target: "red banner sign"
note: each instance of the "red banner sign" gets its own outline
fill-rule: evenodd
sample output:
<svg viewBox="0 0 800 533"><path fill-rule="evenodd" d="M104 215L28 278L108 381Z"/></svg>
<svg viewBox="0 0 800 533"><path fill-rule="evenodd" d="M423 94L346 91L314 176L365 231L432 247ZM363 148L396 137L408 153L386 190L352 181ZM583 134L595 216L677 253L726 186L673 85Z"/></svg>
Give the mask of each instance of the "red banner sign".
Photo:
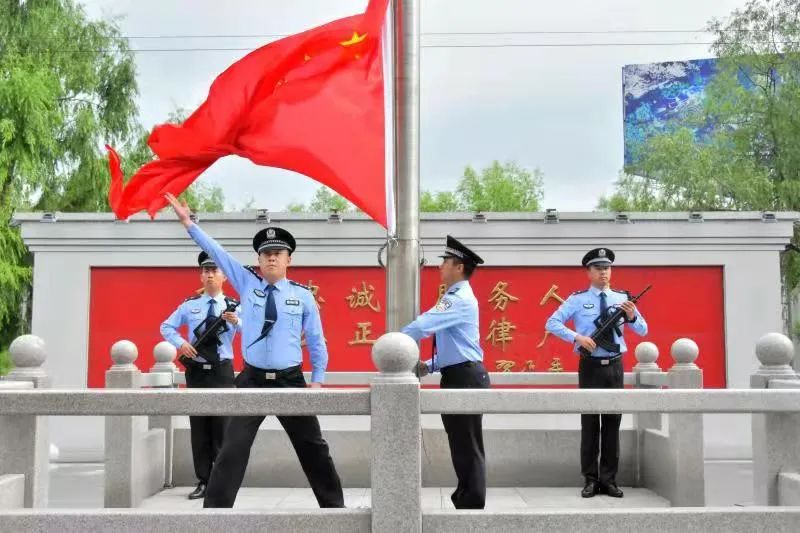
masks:
<svg viewBox="0 0 800 533"><path fill-rule="evenodd" d="M480 306L480 327L486 367L491 371L520 372L546 372L577 371L577 360L567 343L544 332L544 323L563 298L588 286L585 271L579 267L488 267L479 269L471 282ZM666 370L672 365L669 348L676 338L689 337L701 348L697 363L704 371L704 385L711 388L725 387L725 352L722 269L718 267L618 267L614 268L613 286L636 294L649 283L654 287L638 305L649 325L649 336L641 339L629 330L626 335L629 351L623 361L627 372L635 363L632 350L643 340L654 342L660 349L659 365ZM91 280L88 387L104 387L104 372L112 365L109 353L112 344L121 338L133 341L140 349L137 365L146 372L153 364L152 348L162 339L159 333L160 323L186 298L201 286L197 268L92 268ZM291 279L311 286L320 306L329 355L328 371L374 371L370 356L371 345L385 330L385 272L377 267L297 267L290 270ZM428 309L435 304L441 290L437 268L425 268L422 273L421 308ZM240 343L237 337L235 367L241 368ZM420 348L424 360L430 356L430 340ZM237 296L230 286L226 286L226 294Z"/></svg>

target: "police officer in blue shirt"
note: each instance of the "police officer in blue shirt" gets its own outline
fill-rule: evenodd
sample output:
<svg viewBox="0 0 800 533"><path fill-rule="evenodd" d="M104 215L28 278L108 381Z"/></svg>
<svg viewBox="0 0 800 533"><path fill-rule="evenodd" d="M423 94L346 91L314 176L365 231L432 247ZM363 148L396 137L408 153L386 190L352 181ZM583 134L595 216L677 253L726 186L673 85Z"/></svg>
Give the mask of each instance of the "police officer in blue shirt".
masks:
<svg viewBox="0 0 800 533"><path fill-rule="evenodd" d="M233 387L232 346L235 334L242 325L237 312L225 310L229 307L236 307L239 303L222 293L226 278L208 254L201 252L197 258L201 271L202 293L188 298L161 324L160 331L164 339L176 347L185 367L186 385L190 388L220 388ZM211 416L190 416L191 445L195 472L198 482L196 489L187 497L192 500L205 497L207 485L212 468L222 444L227 417ZM221 315L228 323L215 338L209 340L208 348L217 351L217 358L211 361L199 356L194 344L196 340L195 330L201 333ZM185 340L179 331L181 326L187 326L189 341Z"/></svg>
<svg viewBox="0 0 800 533"><path fill-rule="evenodd" d="M623 335L624 324L628 325L638 336L646 336L648 329L647 324L626 291L611 289L611 266L616 258L614 252L607 248L597 248L590 251L583 257L582 264L587 270L590 285L589 289L573 293L546 322L546 330L572 344L576 353L581 346L591 353L591 357L581 357L579 364L579 388L624 388L622 356L627 350ZM617 487L616 478L618 467L620 414L582 414L581 419L581 466L585 484L581 494L586 499L601 492L620 499L624 492ZM609 352L597 346L590 336L596 328L595 321L598 317L604 317L617 308L624 309L625 318L614 333L614 343L619 345L618 352ZM574 324L574 330L565 325L571 320Z"/></svg>
<svg viewBox="0 0 800 533"><path fill-rule="evenodd" d="M419 363L418 371L421 376L438 370L441 374L440 388L490 388L490 382L488 374L482 363L483 353L480 343L478 303L469 282L477 266L484 262L480 257L449 234L440 270L441 281L446 285L446 291L435 306L400 330L417 341L433 335L433 356L430 360ZM486 488L485 457L482 430L482 415L454 415L442 414L441 418L447 435L453 464L458 480L457 488L450 497L456 509L483 509L485 505Z"/></svg>
<svg viewBox="0 0 800 533"><path fill-rule="evenodd" d="M307 287L287 279L286 275L296 243L292 235L282 228L268 227L258 232L253 239L253 247L258 255L259 269L244 266L190 220L187 204L178 201L172 194L166 194L167 199L191 237L220 267L240 296L243 321L242 342L245 367L235 380L236 388L304 388L306 384L301 368L302 360L301 335L304 331L310 355L312 370L311 387L322 387L328 359L319 311L314 296ZM316 416L277 416L279 421L287 433L320 507L344 507L342 486ZM232 507L244 477L251 446L265 416L237 416L230 419L221 451L214 465L209 482L204 507Z"/></svg>

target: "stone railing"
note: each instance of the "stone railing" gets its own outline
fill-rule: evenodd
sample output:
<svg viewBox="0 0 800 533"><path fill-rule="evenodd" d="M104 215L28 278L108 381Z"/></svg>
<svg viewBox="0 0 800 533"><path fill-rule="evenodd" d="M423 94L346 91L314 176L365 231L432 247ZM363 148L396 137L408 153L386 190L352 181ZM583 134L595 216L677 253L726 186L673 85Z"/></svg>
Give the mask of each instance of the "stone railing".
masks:
<svg viewBox="0 0 800 533"><path fill-rule="evenodd" d="M702 415L666 415L663 425L661 414L653 415L634 415L633 428L626 422L621 431L620 483L631 486L646 486L677 505L703 505L704 495L702 434L698 439L689 428L702 433ZM513 427L492 427L492 421L487 419L484 435L487 451L488 484L497 487L534 486L571 486L576 482L574 450L579 446L580 433L576 422L551 421L556 427L542 428L532 419L526 422L517 419ZM638 364L624 376L626 386L636 388L689 388L702 386L702 372L692 363L698 356L697 346L689 339L677 341L670 352L675 363L667 373L658 367L658 350L653 343L640 343L635 354ZM255 487L282 486L306 487L306 481L282 429L268 424L260 430L251 454L251 463L242 486ZM322 420L344 487L366 487L370 481L369 465L363 459L370 450L369 422L349 419L345 422ZM164 430L164 487L194 484L188 423L172 416L152 416L146 429L140 430L138 441L152 436L152 429ZM449 486L455 483L445 434L436 417L423 422L423 487ZM145 388L170 388L185 385L185 376L173 365L177 350L169 343L161 342L153 350L155 363L148 374L129 367L135 375L126 380ZM578 386L577 372L491 372L492 386L540 387ZM378 374L374 372L328 372L326 385L366 387ZM135 363L136 347L126 341L121 341L112 350L112 361L122 357L121 348L127 354L121 364ZM121 456L120 467L114 466L113 471L125 473L134 458ZM438 375L423 378L422 385L437 385ZM118 492L118 484L109 482L106 489ZM678 465L675 451L680 447L684 452ZM108 373L119 381L116 364ZM148 494L157 488L154 484L139 492ZM685 423L678 425L667 422L683 417ZM135 453L128 446L114 453ZM133 506L128 498L121 507ZM685 468L686 476L680 475L680 468Z"/></svg>
<svg viewBox="0 0 800 533"><path fill-rule="evenodd" d="M763 367L754 375L753 390L680 390L700 384L698 371L692 364L698 353L692 342L680 340L671 349L676 364L665 374L650 366L658 356L651 344L640 348L635 378L643 387L668 387L672 390L542 390L530 389L448 390L422 389L410 371L419 354L416 344L404 335L393 333L383 336L373 348L373 360L379 371L367 389L189 390L162 389L118 390L0 390L0 436L21 425L19 421L37 421L48 415L103 415L116 420L109 431L123 431L131 442L143 442L133 437L153 430L130 420L140 416L267 414L370 415L370 463L371 509L252 512L222 510L183 512L103 509L94 511L20 510L2 512L0 519L8 530L101 530L136 531L158 529L193 531L222 528L366 531L474 530L507 531L549 528L560 529L649 529L678 530L707 529L743 531L770 529L791 530L800 521L800 507L795 499L800 461L796 423L800 407L800 389L794 388L795 375L784 368L792 359L782 336L769 335L760 340L756 350ZM649 446L662 450L677 467L675 478L659 490L696 490L690 471L679 464L686 458L690 465L698 460L696 434L702 459L702 432L693 418L703 413L742 413L764 418L764 423L754 431L756 483L767 486L765 504L790 506L715 509L684 507L657 510L451 511L423 511L421 504L422 470L421 414L461 413L530 414L591 413L596 412L632 413L647 420L637 431L642 432L646 459ZM141 384L132 363L136 355L131 346L119 343L114 350L116 383L132 388ZM15 474L44 448L42 443L34 442L27 448L9 449L0 474ZM32 338L18 342L15 350L37 346ZM668 414L665 430L652 415ZM641 477L647 481L649 468L657 468L645 461ZM21 364L20 373L35 373Z"/></svg>
<svg viewBox="0 0 800 533"><path fill-rule="evenodd" d="M48 502L49 468L49 438L46 418L37 416L38 412L22 416L0 417L0 510L4 506L11 507L20 500L19 490L22 490L22 500L25 507L38 508L46 507ZM46 348L43 339L30 335L24 335L14 340L8 350L15 368L0 382L0 392L9 392L22 389L47 389L50 381L42 368L46 355Z"/></svg>
<svg viewBox="0 0 800 533"><path fill-rule="evenodd" d="M768 412L754 414L752 424L752 436L753 454L760 459L754 462L754 497L756 505L789 505L800 506L800 408L795 412L782 413ZM751 389L792 390L800 392L800 378L795 373L791 365L794 354L794 348L790 339L780 334L774 333L765 336L757 343L756 354L761 366L751 378Z"/></svg>

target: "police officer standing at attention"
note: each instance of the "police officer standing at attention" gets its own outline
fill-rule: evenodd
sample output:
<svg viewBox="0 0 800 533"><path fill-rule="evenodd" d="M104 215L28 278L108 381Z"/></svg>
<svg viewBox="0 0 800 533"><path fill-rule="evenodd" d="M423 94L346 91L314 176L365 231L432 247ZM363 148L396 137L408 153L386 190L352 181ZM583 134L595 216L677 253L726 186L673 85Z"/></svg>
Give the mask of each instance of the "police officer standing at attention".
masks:
<svg viewBox="0 0 800 533"><path fill-rule="evenodd" d="M305 333L312 369L312 387L321 387L327 366L328 356L319 312L314 296L307 287L287 279L286 274L296 245L293 236L283 228L269 227L258 232L253 239L253 247L258 255L259 268L245 267L191 221L187 205L178 201L173 195L167 193L166 198L193 240L219 265L241 297L243 322L242 338L245 367L236 379L236 388L272 388L307 387L301 368L302 361L301 334ZM279 421L287 433L320 507L344 507L342 486L316 416L277 416ZM230 420L222 447L210 477L204 507L232 507L244 477L252 445L264 416L233 416Z"/></svg>
<svg viewBox="0 0 800 533"><path fill-rule="evenodd" d="M590 352L591 356L581 356L579 364L579 388L605 388L620 389L624 387L622 356L627 350L623 335L624 324L619 324L614 335L614 343L619 346L618 352L609 352L599 346L589 337L596 329L595 320L599 317L605 317L617 307L625 311L625 321L638 336L645 336L649 328L626 291L611 289L611 266L616 258L614 252L607 248L597 248L590 251L583 257L582 264L587 270L590 285L589 289L573 293L546 322L546 330L572 344L576 354L581 347ZM582 414L581 419L581 467L585 482L581 495L586 499L600 493L619 498L623 497L623 491L618 488L616 478L618 467L620 414ZM567 327L566 322L574 321L574 330Z"/></svg>
<svg viewBox="0 0 800 533"><path fill-rule="evenodd" d="M232 345L235 334L241 324L237 313L224 311L239 304L235 300L224 295L222 291L226 278L206 252L201 252L197 260L201 270L202 293L188 298L161 324L160 331L164 339L176 347L185 367L186 385L190 388L220 388L233 387L234 377L232 363L233 354ZM211 470L222 444L227 417L213 416L190 416L191 443L195 473L198 480L197 488L188 496L189 500L204 498ZM221 315L228 324L214 339L210 339L208 346L216 351L216 360L207 360L200 355L193 344L196 340L195 330L201 333ZM178 330L183 325L188 326L189 342L183 338Z"/></svg>
<svg viewBox="0 0 800 533"><path fill-rule="evenodd" d="M418 370L419 376L438 370L441 374L440 388L490 388L489 376L482 363L483 355L480 343L478 302L473 293L469 280L477 267L484 262L480 257L454 238L448 235L440 271L441 280L446 286L446 291L435 306L401 330L416 341L434 335L433 356L430 360L419 363ZM458 480L457 488L450 497L456 509L483 509L485 505L486 489L485 458L482 431L482 414L454 415L442 414L441 418L447 435L453 464Z"/></svg>

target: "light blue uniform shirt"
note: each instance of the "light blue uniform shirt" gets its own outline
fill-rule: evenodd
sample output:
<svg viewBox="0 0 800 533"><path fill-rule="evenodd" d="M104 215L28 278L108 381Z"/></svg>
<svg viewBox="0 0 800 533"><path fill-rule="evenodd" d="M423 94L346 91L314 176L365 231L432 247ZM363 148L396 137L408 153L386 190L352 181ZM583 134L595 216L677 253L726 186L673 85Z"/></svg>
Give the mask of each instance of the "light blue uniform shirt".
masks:
<svg viewBox="0 0 800 533"><path fill-rule="evenodd" d="M210 306L211 297L205 294L185 300L161 325L160 331L163 338L177 348L187 341L181 336L178 330L181 326L187 325L189 334L189 343L193 344L196 340L194 330L207 318ZM227 330L220 334L219 338L222 344L218 347L219 359L233 359L232 343L236 332L240 330L242 322L241 318L235 327L226 321ZM219 317L225 310L227 306L224 295L220 293L215 297L214 316ZM208 362L203 358L199 356L194 359L199 362ZM236 312L238 317L238 307Z"/></svg>
<svg viewBox="0 0 800 533"><path fill-rule="evenodd" d="M611 313L614 307L628 300L628 294L623 291L608 289L604 291L592 287L587 290L574 293L560 306L546 322L546 330L560 338L574 345L574 352L578 352L578 346L575 342L576 335L589 336L596 330L595 320L600 316L601 292L606 292L606 303ZM648 329L647 323L637 309L634 322L619 325L619 329L622 334L625 326L628 326L641 337L647 335ZM614 331L614 342L619 344L621 353L625 353L627 348L622 335L618 335ZM615 355L599 347L592 353L592 357L610 357ZM574 323L575 331L565 325L571 319Z"/></svg>
<svg viewBox="0 0 800 533"><path fill-rule="evenodd" d="M189 235L216 263L239 294L241 303L242 329L242 354L247 363L258 368L281 370L302 364L301 335L304 331L312 367L312 381L322 383L324 379L328 358L319 311L312 293L306 287L284 278L275 284L274 296L277 310L277 320L266 338L256 341L260 337L265 318L268 283L253 269L244 266L194 223L188 229Z"/></svg>
<svg viewBox="0 0 800 533"><path fill-rule="evenodd" d="M468 281L464 280L451 286L434 307L400 330L417 341L435 334L437 352L435 358L435 369L431 360L425 361L431 372L449 366L470 361L483 362L483 351L480 345L479 318L478 302Z"/></svg>

